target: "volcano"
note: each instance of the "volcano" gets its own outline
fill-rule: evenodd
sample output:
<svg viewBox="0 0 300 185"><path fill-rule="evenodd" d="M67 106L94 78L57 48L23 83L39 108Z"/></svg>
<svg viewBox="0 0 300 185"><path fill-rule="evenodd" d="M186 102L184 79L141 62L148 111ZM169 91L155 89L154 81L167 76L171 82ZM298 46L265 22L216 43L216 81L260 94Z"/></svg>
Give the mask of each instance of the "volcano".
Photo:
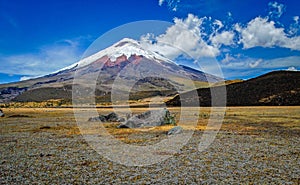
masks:
<svg viewBox="0 0 300 185"><path fill-rule="evenodd" d="M0 85L0 102L9 102L13 101L20 102L38 102L56 99L63 99L68 101L72 99L72 87L77 86L84 88L86 92L85 96L94 96L97 102L109 102L112 91L120 95L130 91L129 98L135 100L156 96L170 96L179 93L192 90L208 84L220 81L221 78L202 72L186 66L179 65L161 54L144 49L138 41L131 39L125 38L109 47L79 61L72 65L42 77L20 82Z"/></svg>

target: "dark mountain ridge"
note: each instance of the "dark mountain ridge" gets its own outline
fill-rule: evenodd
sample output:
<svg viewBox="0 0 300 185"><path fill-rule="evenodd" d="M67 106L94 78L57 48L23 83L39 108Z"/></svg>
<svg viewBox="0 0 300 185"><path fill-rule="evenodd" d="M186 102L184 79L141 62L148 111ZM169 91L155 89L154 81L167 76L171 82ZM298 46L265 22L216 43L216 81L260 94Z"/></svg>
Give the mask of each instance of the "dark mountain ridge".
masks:
<svg viewBox="0 0 300 185"><path fill-rule="evenodd" d="M211 87L213 92L215 93L215 97L226 97L226 106L289 106L300 105L300 71L274 71L255 78L250 79L245 81L226 85L226 96L217 93L222 92L222 87ZM211 106L211 88L201 88L197 90L199 97L200 106ZM181 105L180 101L184 101L187 105L195 106L192 100L184 99L180 100L180 96L178 95L167 102L167 105L174 106L179 106ZM190 92L184 95L187 97Z"/></svg>

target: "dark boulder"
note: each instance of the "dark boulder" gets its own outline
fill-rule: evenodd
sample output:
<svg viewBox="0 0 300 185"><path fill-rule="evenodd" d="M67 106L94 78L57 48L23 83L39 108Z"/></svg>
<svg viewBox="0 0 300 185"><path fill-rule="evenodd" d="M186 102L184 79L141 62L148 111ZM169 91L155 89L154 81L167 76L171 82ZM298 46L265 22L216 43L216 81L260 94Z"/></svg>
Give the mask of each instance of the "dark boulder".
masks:
<svg viewBox="0 0 300 185"><path fill-rule="evenodd" d="M121 124L118 128L136 128L151 127L160 126L168 124L174 124L175 126L175 120L173 116L171 116L170 112L165 108L163 109L147 111L141 114L135 115L126 120L125 122Z"/></svg>
<svg viewBox="0 0 300 185"><path fill-rule="evenodd" d="M109 122L121 122L126 120L123 118L119 118L119 116L115 113L113 112L107 115L100 115L97 117L95 117L89 118L88 122L89 121L94 121Z"/></svg>
<svg viewBox="0 0 300 185"><path fill-rule="evenodd" d="M167 135L174 135L179 134L183 132L183 128L181 126L177 126L175 127L174 127L167 132Z"/></svg>

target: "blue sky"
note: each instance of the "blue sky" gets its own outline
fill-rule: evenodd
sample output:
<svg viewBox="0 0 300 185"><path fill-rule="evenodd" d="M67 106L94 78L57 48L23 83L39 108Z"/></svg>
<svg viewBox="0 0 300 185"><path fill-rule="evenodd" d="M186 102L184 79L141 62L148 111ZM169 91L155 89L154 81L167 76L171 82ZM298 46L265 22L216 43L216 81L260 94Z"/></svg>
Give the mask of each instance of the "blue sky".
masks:
<svg viewBox="0 0 300 185"><path fill-rule="evenodd" d="M256 0L245 0L241 1L231 0L154 0L140 1L132 0L98 1L68 0L64 1L50 0L39 1L33 0L0 0L0 84L15 81L29 77L44 75L77 62L91 43L100 36L112 29L130 22L148 20L159 20L174 23L168 27L163 27L158 34L141 36L138 30L136 38L140 38L147 43L150 49L159 51L163 54L175 60L183 54L178 51L166 52L168 48L158 43L168 43L182 49L200 63L212 58L217 61L227 79L241 78L245 79L259 75L269 71L286 69L293 70L300 70L300 32L299 27L300 5L299 1L293 0L278 1ZM192 60L186 60L185 65L197 66Z"/></svg>

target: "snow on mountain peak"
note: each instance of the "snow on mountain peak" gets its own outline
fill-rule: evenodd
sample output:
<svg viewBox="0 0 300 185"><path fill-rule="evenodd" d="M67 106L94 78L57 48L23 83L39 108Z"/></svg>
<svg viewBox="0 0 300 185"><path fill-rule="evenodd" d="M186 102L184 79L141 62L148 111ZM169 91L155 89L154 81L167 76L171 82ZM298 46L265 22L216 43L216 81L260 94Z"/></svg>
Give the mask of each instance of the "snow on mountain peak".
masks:
<svg viewBox="0 0 300 185"><path fill-rule="evenodd" d="M123 38L123 39L119 41L112 46L116 47L120 47L127 44L135 45L139 45L139 42L133 39L127 38Z"/></svg>
<svg viewBox="0 0 300 185"><path fill-rule="evenodd" d="M124 38L112 46L104 50L107 50L107 56L112 60L110 61L115 61L119 56L124 55L128 58L132 55L140 55L145 57L149 59L152 59L156 61L160 60L163 61L168 62L172 62L171 60L155 52L149 51L142 47L138 41L128 38Z"/></svg>
<svg viewBox="0 0 300 185"><path fill-rule="evenodd" d="M174 63L173 61L165 57L164 56L152 51L144 49L140 44L139 42L133 39L127 38L123 38L123 39L119 41L111 46L92 55L80 60L80 61L70 66L64 68L53 73L56 73L64 70L71 69L75 67L82 67L90 64L98 59L103 58L101 57L107 56L112 62L116 61L117 58L123 55L124 55L128 58L133 55L137 55L142 56L151 60L158 62L164 61L165 62Z"/></svg>

